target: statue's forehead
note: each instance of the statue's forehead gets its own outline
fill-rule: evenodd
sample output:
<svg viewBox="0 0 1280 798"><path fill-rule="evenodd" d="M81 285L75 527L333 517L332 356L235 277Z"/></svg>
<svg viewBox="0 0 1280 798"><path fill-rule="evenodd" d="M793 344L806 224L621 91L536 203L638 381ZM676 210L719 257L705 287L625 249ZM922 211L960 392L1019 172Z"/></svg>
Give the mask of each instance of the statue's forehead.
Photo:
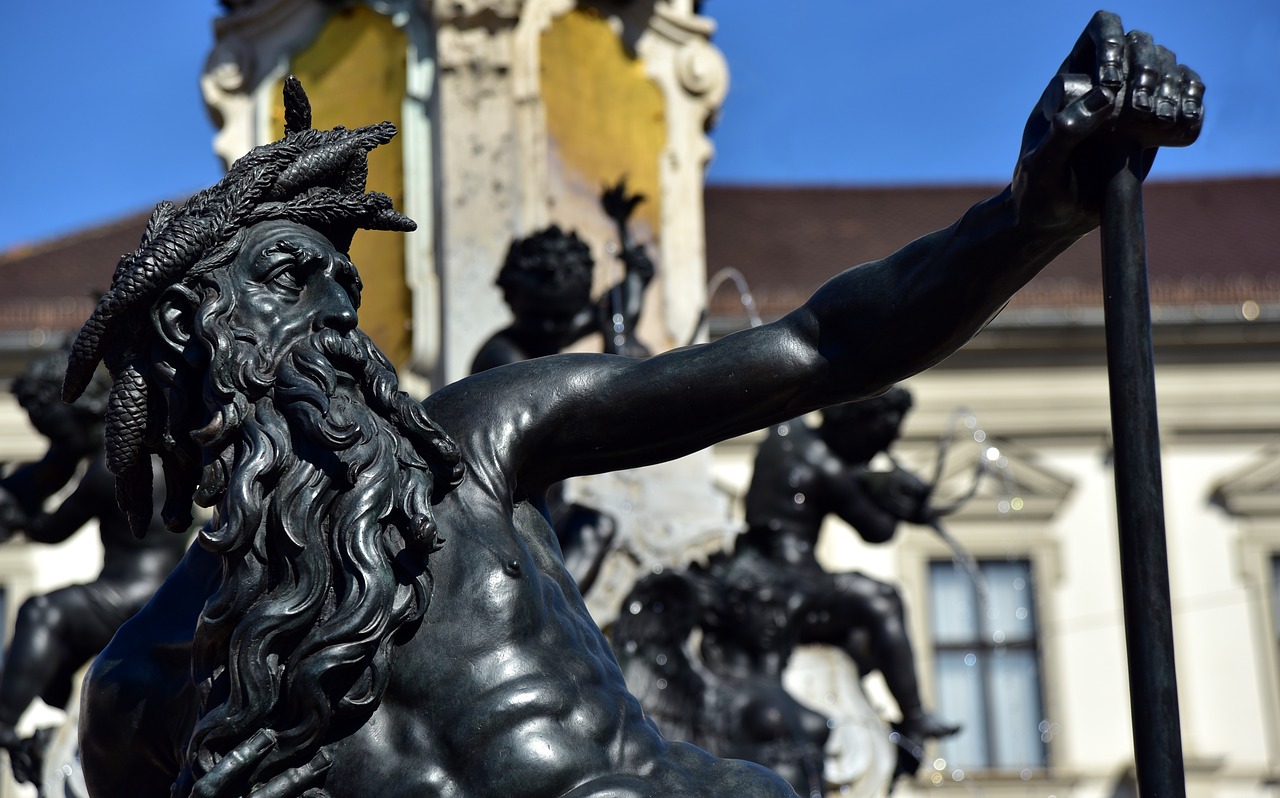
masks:
<svg viewBox="0 0 1280 798"><path fill-rule="evenodd" d="M258 223L249 229L242 252L255 255L268 245L277 241L284 240L313 244L327 250L336 252L337 250L326 236L313 228L294 222L283 220L271 220Z"/></svg>

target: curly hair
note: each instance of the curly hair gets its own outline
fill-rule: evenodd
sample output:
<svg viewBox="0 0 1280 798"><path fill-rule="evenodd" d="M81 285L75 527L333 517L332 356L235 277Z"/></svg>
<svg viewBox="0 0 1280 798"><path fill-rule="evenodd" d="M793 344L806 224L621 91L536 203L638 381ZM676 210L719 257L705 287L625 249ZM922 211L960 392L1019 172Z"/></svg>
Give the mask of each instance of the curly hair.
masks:
<svg viewBox="0 0 1280 798"><path fill-rule="evenodd" d="M823 408L822 413L824 424L838 425L856 423L869 416L874 416L887 411L896 411L905 413L913 407L913 397L906 388L895 385L882 394L868 399L839 404Z"/></svg>
<svg viewBox="0 0 1280 798"><path fill-rule="evenodd" d="M11 384L11 390L20 405L30 413L62 402L61 392L70 351L67 345L56 350L33 358ZM101 419L105 413L111 381L104 371L95 369L86 389L71 405L74 410L88 419Z"/></svg>
<svg viewBox="0 0 1280 798"><path fill-rule="evenodd" d="M565 298L580 298L584 305L589 303L594 263L588 247L573 231L565 232L555 224L544 229L512 241L496 282L507 297L520 296L536 300L551 300Z"/></svg>

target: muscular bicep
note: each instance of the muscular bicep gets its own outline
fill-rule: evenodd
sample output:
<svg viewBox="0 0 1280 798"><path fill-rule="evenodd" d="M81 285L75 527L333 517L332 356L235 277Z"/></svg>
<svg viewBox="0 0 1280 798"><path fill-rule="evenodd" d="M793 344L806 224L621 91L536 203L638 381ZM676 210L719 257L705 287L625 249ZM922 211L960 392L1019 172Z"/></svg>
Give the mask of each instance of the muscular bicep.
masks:
<svg viewBox="0 0 1280 798"><path fill-rule="evenodd" d="M530 437L536 453L528 471L549 480L643 465L678 457L720 441L797 415L814 405L813 383L822 381L825 365L808 338L794 329L798 319L730 336L715 343L676 350L643 360L605 356L566 356L560 359L549 386L541 392L547 401L533 417L538 432Z"/></svg>

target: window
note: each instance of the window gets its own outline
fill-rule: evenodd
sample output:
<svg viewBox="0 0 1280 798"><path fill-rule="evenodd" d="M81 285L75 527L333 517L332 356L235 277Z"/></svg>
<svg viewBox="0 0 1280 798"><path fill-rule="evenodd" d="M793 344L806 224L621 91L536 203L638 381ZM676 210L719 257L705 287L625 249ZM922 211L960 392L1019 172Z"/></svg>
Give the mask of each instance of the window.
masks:
<svg viewBox="0 0 1280 798"><path fill-rule="evenodd" d="M1044 719L1031 562L1025 559L982 560L977 565L986 589L966 570L947 560L932 560L929 565L930 622L935 658L937 711L942 718L964 724L961 733L938 742L940 755L951 766L972 770L1020 771L1043 769L1047 766L1046 741L1049 736Z"/></svg>
<svg viewBox="0 0 1280 798"><path fill-rule="evenodd" d="M1271 616L1275 643L1280 646L1280 555L1272 555L1271 560L1270 584L1271 592Z"/></svg>

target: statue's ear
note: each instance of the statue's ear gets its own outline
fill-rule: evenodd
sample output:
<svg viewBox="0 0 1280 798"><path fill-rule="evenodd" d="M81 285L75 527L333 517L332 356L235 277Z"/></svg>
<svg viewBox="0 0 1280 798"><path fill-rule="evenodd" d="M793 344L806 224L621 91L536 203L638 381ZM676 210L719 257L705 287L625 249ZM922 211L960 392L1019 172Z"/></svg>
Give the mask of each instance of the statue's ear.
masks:
<svg viewBox="0 0 1280 798"><path fill-rule="evenodd" d="M178 285L167 288L153 307L151 320L154 330L165 344L177 354L185 351L194 329L193 322L195 313L199 305L199 297L192 291L184 286Z"/></svg>

